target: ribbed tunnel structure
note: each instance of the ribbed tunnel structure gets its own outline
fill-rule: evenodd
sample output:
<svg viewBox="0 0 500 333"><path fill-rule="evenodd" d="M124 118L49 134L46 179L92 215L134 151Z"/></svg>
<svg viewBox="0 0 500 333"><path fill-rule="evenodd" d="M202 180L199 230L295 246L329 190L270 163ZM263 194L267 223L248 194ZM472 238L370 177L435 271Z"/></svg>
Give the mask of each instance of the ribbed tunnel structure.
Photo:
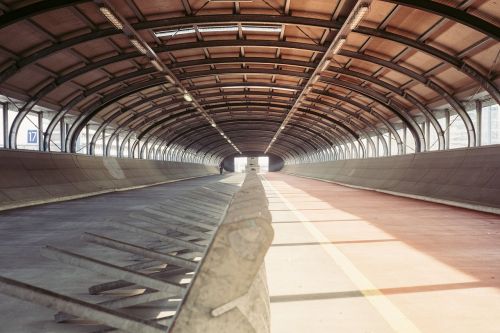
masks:
<svg viewBox="0 0 500 333"><path fill-rule="evenodd" d="M0 24L2 35L0 86L4 95L12 99L13 118L4 135L6 147L14 149L20 145L20 130L28 115L40 114L40 150L217 164L223 158L236 152L270 152L291 163L309 161L390 155L450 148L450 119L460 125L460 146L473 147L481 144L480 125L469 111L483 108L476 101L487 105L499 103L497 70L499 29L497 25L498 9L492 1L467 1L450 4L432 1L312 1L297 2L239 1L137 1L4 1Z"/></svg>
<svg viewBox="0 0 500 333"><path fill-rule="evenodd" d="M307 318L317 318L312 332L471 332L495 332L500 322L489 315L500 309L497 261L500 247L476 235L475 222L489 235L498 235L500 204L500 4L493 0L32 0L0 0L0 234L0 249L0 292L58 310L56 321L71 321L70 325L46 324L47 331L101 332L115 330L149 332L305 332ZM444 309L442 320L415 306L414 290L456 290L463 283L466 290L488 288L490 298L476 294L426 299L422 304L450 305L455 297L462 302L474 301L489 309L469 322ZM97 273L83 275L99 298L63 299L47 290L80 296L81 278L68 270L65 282L41 278L59 266L34 259L22 249L38 254L40 245L67 244L72 252L48 246L41 251L42 256ZM401 292L383 272L394 271L404 277L406 257L410 266L427 265L437 271ZM372 251L386 258L376 247L353 252L346 244L397 242L406 245L387 249L387 253L401 252L401 257L370 267L364 258ZM247 176L234 172L234 157L269 157L269 175L258 175L249 167ZM8 332L34 332L37 320L42 323L47 314L31 308L33 316L5 326ZM87 242L134 254L126 258L109 254L116 262L100 262L99 255ZM23 302L16 303L9 313L7 298L0 298L0 321L23 313ZM451 238L442 242L455 251L448 257L424 236L444 235L448 229ZM181 303L175 310L168 306L155 317L138 305L160 308L157 300ZM114 299L113 290L130 292L133 285L144 287L143 293ZM287 280L284 272L310 282L312 290L301 290L303 281ZM301 273L297 274L282 263L293 259ZM220 290L216 280L227 279L235 282ZM320 267L337 278L322 281ZM343 305L333 304L333 299L356 298ZM447 220L448 215L464 222L458 226ZM88 327L77 321L76 316L91 321ZM380 223L376 206L387 220ZM359 316L368 318L364 324L356 323ZM19 256L20 265L13 264L11 257ZM35 266L28 274L21 266ZM327 289L336 284L347 290ZM419 254L436 260L416 259ZM334 311L337 322L327 317ZM107 282L101 274L116 279ZM246 230L249 220L255 229Z"/></svg>

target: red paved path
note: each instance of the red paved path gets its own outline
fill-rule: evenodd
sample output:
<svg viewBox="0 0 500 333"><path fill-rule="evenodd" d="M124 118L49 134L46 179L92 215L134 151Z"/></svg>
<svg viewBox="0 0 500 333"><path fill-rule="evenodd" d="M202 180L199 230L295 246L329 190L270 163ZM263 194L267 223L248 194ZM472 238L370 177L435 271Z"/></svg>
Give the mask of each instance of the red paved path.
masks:
<svg viewBox="0 0 500 333"><path fill-rule="evenodd" d="M269 172L265 177L276 236L266 261L272 304L273 333L290 332L434 332L500 332L500 217L493 215L374 192L354 189L324 182Z"/></svg>

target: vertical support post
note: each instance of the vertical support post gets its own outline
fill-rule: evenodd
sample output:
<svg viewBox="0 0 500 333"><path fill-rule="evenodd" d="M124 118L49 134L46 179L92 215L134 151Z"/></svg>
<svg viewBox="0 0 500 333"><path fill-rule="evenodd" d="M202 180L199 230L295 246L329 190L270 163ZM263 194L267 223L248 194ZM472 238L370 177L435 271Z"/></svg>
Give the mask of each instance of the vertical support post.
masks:
<svg viewBox="0 0 500 333"><path fill-rule="evenodd" d="M88 123L85 127L85 134L86 150L86 154L89 155L90 153L90 126Z"/></svg>
<svg viewBox="0 0 500 333"><path fill-rule="evenodd" d="M407 128L406 124L403 124L403 154L407 154Z"/></svg>
<svg viewBox="0 0 500 333"><path fill-rule="evenodd" d="M391 132L388 132L388 156L392 156L392 138L391 140L392 135Z"/></svg>
<svg viewBox="0 0 500 333"><path fill-rule="evenodd" d="M445 110L444 112L445 116L445 149L450 149L450 112L449 110Z"/></svg>
<svg viewBox="0 0 500 333"><path fill-rule="evenodd" d="M66 138L66 130L65 121L65 117L63 116L60 121L60 146L61 152L65 152L66 150L65 144Z"/></svg>
<svg viewBox="0 0 500 333"><path fill-rule="evenodd" d="M376 157L380 157L381 156L380 151L380 139L379 135L376 135Z"/></svg>
<svg viewBox="0 0 500 333"><path fill-rule="evenodd" d="M9 146L9 132L8 113L8 103L2 103L3 121L3 144L4 148L8 148Z"/></svg>
<svg viewBox="0 0 500 333"><path fill-rule="evenodd" d="M41 111L37 113L38 119L38 141L39 151L43 151L44 132L43 129L43 111Z"/></svg>
<svg viewBox="0 0 500 333"><path fill-rule="evenodd" d="M482 144L481 140L482 136L482 102L481 100L477 100L475 101L476 113L476 144L477 146L481 146Z"/></svg>
<svg viewBox="0 0 500 333"><path fill-rule="evenodd" d="M422 148L421 146L421 148L424 153L427 149L426 131L426 125L425 121L421 123L421 128L424 136L425 144Z"/></svg>
<svg viewBox="0 0 500 333"><path fill-rule="evenodd" d="M120 154L120 150L119 152L120 147L119 142L119 133L117 133L116 136L116 155L117 157L121 157Z"/></svg>
<svg viewBox="0 0 500 333"><path fill-rule="evenodd" d="M127 146L128 152L128 158L133 158L132 152L131 149L131 140L129 137Z"/></svg>
<svg viewBox="0 0 500 333"><path fill-rule="evenodd" d="M430 120L427 118L426 117L425 124L425 135L426 147L426 151L429 151L430 149Z"/></svg>
<svg viewBox="0 0 500 333"><path fill-rule="evenodd" d="M106 129L105 127L102 131L102 156L106 156Z"/></svg>

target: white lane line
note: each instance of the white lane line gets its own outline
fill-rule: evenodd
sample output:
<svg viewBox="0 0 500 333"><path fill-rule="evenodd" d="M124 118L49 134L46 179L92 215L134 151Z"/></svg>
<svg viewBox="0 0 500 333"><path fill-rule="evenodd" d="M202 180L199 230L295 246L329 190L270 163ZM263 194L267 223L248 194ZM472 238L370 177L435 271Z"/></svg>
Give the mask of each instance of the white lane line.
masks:
<svg viewBox="0 0 500 333"><path fill-rule="evenodd" d="M313 235L320 245L364 296L389 325L393 328L395 332L408 333L420 333L420 331L411 320L407 317L384 295L378 290L362 272L358 270L350 260L326 237L317 229L315 225L298 210L263 176L263 181L269 188L273 190L288 208L303 224L308 231Z"/></svg>

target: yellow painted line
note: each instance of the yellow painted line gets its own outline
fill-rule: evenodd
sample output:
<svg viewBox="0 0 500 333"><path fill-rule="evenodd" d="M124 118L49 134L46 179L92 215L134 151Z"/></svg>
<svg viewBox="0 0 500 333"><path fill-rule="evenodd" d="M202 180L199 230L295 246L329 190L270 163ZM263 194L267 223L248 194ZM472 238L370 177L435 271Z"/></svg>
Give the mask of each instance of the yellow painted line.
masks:
<svg viewBox="0 0 500 333"><path fill-rule="evenodd" d="M353 263L326 237L317 229L315 225L311 222L298 210L263 176L264 183L276 193L287 207L294 214L317 241L320 245L346 275L356 287L391 327L398 333L420 333L420 331L411 320L407 317L384 295L379 291L361 271L357 269Z"/></svg>

